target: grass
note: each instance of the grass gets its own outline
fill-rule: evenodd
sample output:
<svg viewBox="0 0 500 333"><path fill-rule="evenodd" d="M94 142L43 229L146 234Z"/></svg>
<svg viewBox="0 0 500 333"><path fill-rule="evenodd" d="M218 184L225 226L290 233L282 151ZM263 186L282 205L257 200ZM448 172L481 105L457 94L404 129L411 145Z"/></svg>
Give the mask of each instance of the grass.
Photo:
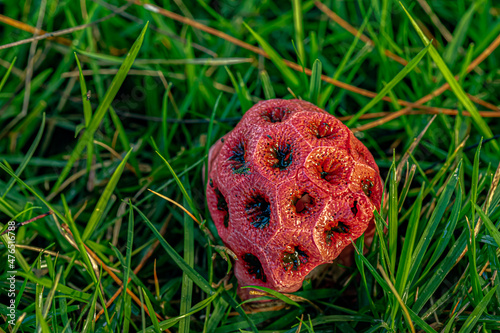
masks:
<svg viewBox="0 0 500 333"><path fill-rule="evenodd" d="M0 218L2 230L17 223L17 230L1 235L0 296L1 332L222 332L239 331L284 332L493 332L500 330L500 258L500 212L499 79L500 9L492 0L370 1L211 2L190 0L145 2L40 0L2 3L0 56ZM238 300L231 263L206 208L204 174L208 147L235 125L245 111L259 100L271 98L303 98L321 106L347 124L373 153L386 185L384 204L375 217L377 232L371 248L363 249L362 237L356 241L355 265L341 268L335 263L305 281L300 291L285 295L261 288L265 298L275 300L265 306ZM35 28L54 34L32 39ZM9 325L10 299L15 300L14 320ZM7 278L17 270L14 292Z"/></svg>

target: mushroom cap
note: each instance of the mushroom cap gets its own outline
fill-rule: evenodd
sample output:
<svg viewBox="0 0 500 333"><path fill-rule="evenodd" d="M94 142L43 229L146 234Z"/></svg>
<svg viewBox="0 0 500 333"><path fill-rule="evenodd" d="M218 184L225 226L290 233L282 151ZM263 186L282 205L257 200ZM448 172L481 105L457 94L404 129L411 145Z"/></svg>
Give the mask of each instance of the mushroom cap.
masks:
<svg viewBox="0 0 500 333"><path fill-rule="evenodd" d="M247 111L235 128L212 146L208 157L209 179L206 191L209 210L221 239L238 257L234 267L239 286L256 285L271 288L280 292L294 292L300 288L305 277L318 265L333 262L346 247L350 247L342 257L344 263L349 263L352 252L351 240L355 240L364 233L373 235L373 211L380 208L383 187L378 168L370 152L343 123L325 111L306 101L273 99L259 102ZM248 297L247 289L239 295Z"/></svg>

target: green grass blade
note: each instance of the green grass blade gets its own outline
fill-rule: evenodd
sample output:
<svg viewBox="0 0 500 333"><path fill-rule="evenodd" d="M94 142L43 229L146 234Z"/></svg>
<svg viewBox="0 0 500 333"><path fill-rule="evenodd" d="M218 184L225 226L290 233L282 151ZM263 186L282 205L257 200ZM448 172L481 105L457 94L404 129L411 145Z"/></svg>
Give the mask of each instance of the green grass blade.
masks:
<svg viewBox="0 0 500 333"><path fill-rule="evenodd" d="M459 333L468 333L472 331L482 314L486 309L488 305L490 300L495 292L497 288L496 284L484 297L481 301L475 308L469 316L464 324L460 330Z"/></svg>
<svg viewBox="0 0 500 333"><path fill-rule="evenodd" d="M439 238L438 243L434 252L432 256L427 265L429 267L435 264L446 248L448 244L452 237L459 219L459 215L461 207L462 199L462 191L461 186L457 186L456 193L455 202L453 206L452 212L448 220L442 233L442 237Z"/></svg>
<svg viewBox="0 0 500 333"><path fill-rule="evenodd" d="M192 269L194 266L194 231L193 220L188 214L184 213L184 259L187 265L189 265ZM187 313L190 310L192 302L193 286L193 281L189 277L187 273L183 271L182 281L181 298L180 311L180 315ZM179 333L189 333L190 329L190 317L184 317L179 323ZM184 198L184 205L188 204L186 198Z"/></svg>
<svg viewBox="0 0 500 333"><path fill-rule="evenodd" d="M321 80L322 64L320 60L316 59L314 62L312 72L310 88L309 95L309 101L314 104L318 106L318 101L321 89Z"/></svg>
<svg viewBox="0 0 500 333"><path fill-rule="evenodd" d="M42 118L42 122L39 130L32 144L27 152L24 157L22 161L14 173L19 177L20 176L30 161L42 138L45 126L45 113L43 113ZM15 178L11 178L7 184L4 191L3 190L2 198L5 198L8 193L11 189L15 182Z"/></svg>
<svg viewBox="0 0 500 333"><path fill-rule="evenodd" d="M0 83L0 93L8 78L10 74L12 69L14 66L17 59L17 57L14 57L9 67L3 77Z"/></svg>
<svg viewBox="0 0 500 333"><path fill-rule="evenodd" d="M99 127L102 120L124 81L142 45L148 25L148 22L144 27L141 33L129 51L113 80L101 103L99 105L89 125L75 147L68 162L62 171L52 190L52 192L58 191L58 189L69 173L74 164L80 157L87 144L93 140L94 134Z"/></svg>
<svg viewBox="0 0 500 333"><path fill-rule="evenodd" d="M146 303L148 309L149 315L152 321L155 333L161 333L162 331L159 324L158 319L155 314L155 312L152 304L148 296L144 290L144 289L141 288L142 293Z"/></svg>
<svg viewBox="0 0 500 333"><path fill-rule="evenodd" d="M191 198L187 192L184 185L183 184L180 180L175 172L167 160L157 151L156 152L164 162L167 167L174 178L185 198L188 204L195 216L199 216L198 210L197 209Z"/></svg>
<svg viewBox="0 0 500 333"><path fill-rule="evenodd" d="M359 118L371 109L385 96L388 94L391 89L412 71L429 50L431 49L432 45L431 43L427 43L426 47L422 50L383 88L377 96L368 103L348 121L346 125L349 127L353 125Z"/></svg>
<svg viewBox="0 0 500 333"><path fill-rule="evenodd" d="M500 233L499 231L491 220L477 204L475 204L475 208L478 213L483 221L489 233L493 238L497 244L500 249Z"/></svg>
<svg viewBox="0 0 500 333"><path fill-rule="evenodd" d="M95 311L98 295L97 297L97 292L95 292L92 298L92 299L89 310L88 311L87 318L84 322L84 324L81 333L85 333L89 331L89 328L93 333L94 331L94 325Z"/></svg>
<svg viewBox="0 0 500 333"><path fill-rule="evenodd" d="M79 72L79 79L81 90L81 95L83 103L84 118L85 122L85 127L88 127L90 124L92 116L92 109L90 101L87 97L87 89L84 77L82 72L82 68L76 52L74 54L77 65Z"/></svg>
<svg viewBox="0 0 500 333"><path fill-rule="evenodd" d="M395 287L398 292L405 301L405 296L403 293L406 287L406 284L410 268L412 255L413 255L413 249L416 238L422 205L424 187L423 185L415 202L412 213L410 217L406 233L397 273Z"/></svg>
<svg viewBox="0 0 500 333"><path fill-rule="evenodd" d="M95 207L94 211L92 213L84 230L82 237L83 241L86 242L92 234L96 228L104 213L111 196L116 187L124 169L128 159L133 149L130 149L116 169L105 188Z"/></svg>
<svg viewBox="0 0 500 333"><path fill-rule="evenodd" d="M435 330L428 324L423 320L414 312L409 308L407 308L408 311L412 320L426 332L429 333L437 333L437 331Z"/></svg>
<svg viewBox="0 0 500 333"><path fill-rule="evenodd" d="M129 200L129 214L127 236L126 261L126 265L124 271L123 281L122 304L122 308L123 318L121 318L123 324L124 332L128 332L129 328L129 323L131 312L131 308L127 306L127 298L129 302L131 297L126 291L128 287L132 269L131 268L131 261L133 244L134 236L134 221L133 208L131 200Z"/></svg>
<svg viewBox="0 0 500 333"><path fill-rule="evenodd" d="M389 196L388 221L389 225L388 227L389 245L388 249L390 262L389 263L391 272L395 272L397 254L398 232L398 191L397 191L399 182L398 182L396 173L395 156L393 162L390 173L389 188Z"/></svg>
<svg viewBox="0 0 500 333"><path fill-rule="evenodd" d="M158 239L160 243L167 253L174 261L189 277L198 287L210 296L216 293L211 286L200 274L187 264L184 260L171 246L164 238L144 214L137 207L133 206L134 208L139 214L147 225L152 231L156 239ZM222 296L227 303L238 311L248 323L254 332L258 332L254 324L247 315L238 305L234 299L224 290Z"/></svg>
<svg viewBox="0 0 500 333"><path fill-rule="evenodd" d="M266 99L267 100L276 98L275 94L269 75L266 70L262 70L260 73L260 77L262 84L264 95Z"/></svg>
<svg viewBox="0 0 500 333"><path fill-rule="evenodd" d="M419 269L424 256L428 248L439 223L446 209L459 178L459 176L461 165L461 161L448 181L443 192L441 194L437 204L430 218L426 227L423 232L412 257L412 263L409 275L408 276L408 283L410 284L414 279L418 269Z"/></svg>
<svg viewBox="0 0 500 333"><path fill-rule="evenodd" d="M251 108L253 104L251 100L245 85L239 72L237 73L238 75L238 80L237 80L227 66L225 68L235 89L237 93L240 104L242 109L242 113L244 113L249 109Z"/></svg>
<svg viewBox="0 0 500 333"><path fill-rule="evenodd" d="M478 3L483 1L479 1L472 3L470 7L462 17L457 25L455 30L453 33L453 37L451 41L447 46L443 54L443 59L446 63L450 65L454 63L459 52L459 48L460 48L467 35L468 30L474 13L478 5Z"/></svg>
<svg viewBox="0 0 500 333"><path fill-rule="evenodd" d="M477 200L478 191L479 173L479 166L480 154L482 138L476 151L473 166L470 200L471 204L471 212L470 227L469 232L470 234L468 247L470 248L467 254L469 258L469 268L472 285L474 300L477 303L481 299L483 295L481 289L480 278L477 271L477 264L476 249L477 247L475 233L475 224L476 220L475 215L475 204Z"/></svg>
<svg viewBox="0 0 500 333"><path fill-rule="evenodd" d="M306 54L304 44L304 38L303 15L303 11L302 7L301 0L292 0L293 20L294 24L295 36L295 44L297 47L297 51L300 61L304 66L307 62Z"/></svg>
<svg viewBox="0 0 500 333"><path fill-rule="evenodd" d="M206 188L208 181L209 177L208 170L209 169L208 164L208 159L210 147L212 146L213 138L212 140L213 134L213 127L215 118L222 95L222 92L217 98L216 103L215 101L214 107L211 114L209 125L207 133L207 138L205 148L206 163L205 166L205 181L204 185Z"/></svg>
<svg viewBox="0 0 500 333"><path fill-rule="evenodd" d="M493 134L488 125L481 116L475 106L458 83L440 55L432 45L430 44L429 53L432 58L450 86L450 88L462 104L470 114L473 120L473 122L481 134L488 138L492 138ZM400 3L402 6L422 41L429 46L429 41L404 6ZM492 140L492 145L496 153L500 155L500 147L496 140Z"/></svg>
<svg viewBox="0 0 500 333"><path fill-rule="evenodd" d="M189 265L186 262L161 235L159 232L144 214L135 206L132 207L136 210L153 233L156 239L158 239L160 243L167 253L182 270L182 271L186 273L193 282L202 290L209 295L213 295L215 292L208 282L196 271Z"/></svg>
<svg viewBox="0 0 500 333"><path fill-rule="evenodd" d="M294 88L298 87L300 85L300 81L290 68L287 67L280 56L268 42L267 42L249 26L244 21L243 24L250 32L269 56L271 60L282 74L284 78L291 87Z"/></svg>
<svg viewBox="0 0 500 333"><path fill-rule="evenodd" d="M260 286L243 286L242 289L244 289L248 288L260 290L268 293L276 298L281 300L287 304L289 304L295 306L299 308L302 308L302 306L294 301L292 300L288 297L276 291L266 287ZM241 304L247 303L248 301L252 301L252 299L248 299L250 300L245 301Z"/></svg>

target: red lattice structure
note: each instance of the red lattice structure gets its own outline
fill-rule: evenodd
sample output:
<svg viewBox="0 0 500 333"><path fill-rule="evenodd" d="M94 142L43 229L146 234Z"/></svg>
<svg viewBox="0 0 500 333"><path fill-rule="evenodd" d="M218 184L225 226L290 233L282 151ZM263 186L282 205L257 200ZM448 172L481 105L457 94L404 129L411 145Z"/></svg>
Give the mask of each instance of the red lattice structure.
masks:
<svg viewBox="0 0 500 333"><path fill-rule="evenodd" d="M343 250L368 229L373 229L373 211L380 207L383 188L378 168L370 152L345 125L325 111L305 101L274 99L260 102L247 111L235 128L211 147L209 158L209 181L207 187L207 200L212 218L223 241L239 258L235 263L235 273L240 286L253 285L268 287L280 292L292 292L299 289L305 276L318 265L332 262Z"/></svg>

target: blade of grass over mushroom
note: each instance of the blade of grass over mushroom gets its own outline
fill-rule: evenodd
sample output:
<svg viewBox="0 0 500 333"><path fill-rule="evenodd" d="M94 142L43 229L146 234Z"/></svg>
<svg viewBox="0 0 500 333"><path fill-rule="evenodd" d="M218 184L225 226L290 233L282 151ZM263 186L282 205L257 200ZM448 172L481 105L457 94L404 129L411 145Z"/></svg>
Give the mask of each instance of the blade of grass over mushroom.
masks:
<svg viewBox="0 0 500 333"><path fill-rule="evenodd" d="M302 306L283 294L269 288L261 286L243 286L242 289L248 289L246 288L256 289L267 293L284 302L287 304L295 306L299 308L302 308ZM252 301L252 298L241 303L240 305L247 303Z"/></svg>
<svg viewBox="0 0 500 333"><path fill-rule="evenodd" d="M194 266L194 232L193 221L188 214L184 214L184 259L187 265L193 268ZM184 270L182 277L181 301L180 308L180 314L188 313L191 307L193 290L193 282ZM179 321L179 332L184 333L190 333L190 317L185 317ZM187 205L187 200L185 196L184 201L184 205ZM191 188L187 187L188 195Z"/></svg>
<svg viewBox="0 0 500 333"><path fill-rule="evenodd" d="M200 311L216 300L216 298L220 296L221 288L219 288L214 294L196 304L186 313L166 320L159 323L159 326L161 330L167 329L173 326L177 323L184 318L188 318L194 314ZM153 327L148 327L145 332L150 333L155 332Z"/></svg>
<svg viewBox="0 0 500 333"><path fill-rule="evenodd" d="M8 78L14 66L17 59L17 57L14 57L10 65L7 70L7 71L2 78L2 79L0 82L0 92L2 91L3 87L7 81Z"/></svg>
<svg viewBox="0 0 500 333"><path fill-rule="evenodd" d="M244 22L243 24L250 32L269 56L272 61L278 69L282 74L286 82L290 85L292 89L299 86L300 82L296 75L287 67L280 56L269 43L265 40Z"/></svg>
<svg viewBox="0 0 500 333"><path fill-rule="evenodd" d="M82 237L82 241L86 242L94 231L100 221L102 217L109 200L115 189L121 176L128 159L133 149L130 149L116 169L110 179L97 203L95 208L91 215L85 228Z"/></svg>
<svg viewBox="0 0 500 333"><path fill-rule="evenodd" d="M321 89L321 78L322 64L320 60L316 59L314 62L312 72L310 88L309 95L309 101L314 104L316 105L318 104L318 100Z"/></svg>
<svg viewBox="0 0 500 333"><path fill-rule="evenodd" d="M427 43L426 47L417 54L392 80L378 93L376 97L369 102L346 123L348 127L352 126L360 117L371 109L375 105L384 97L385 97L390 90L405 77L406 77L408 73L412 71L428 51L431 49L432 45L431 43Z"/></svg>
<svg viewBox="0 0 500 333"><path fill-rule="evenodd" d="M59 177L51 192L55 192L63 182L76 161L80 158L83 151L89 142L92 142L94 134L100 125L102 120L121 86L141 47L148 26L147 22L140 35L132 46L114 78L102 101L96 110L89 125L76 145L67 164L61 172Z"/></svg>
<svg viewBox="0 0 500 333"><path fill-rule="evenodd" d="M458 83L440 55L432 44L429 49L429 53L438 68L444 76L452 91L465 108L470 114L474 122L473 122L481 134L488 138L492 138L493 134L488 125L481 116L475 106ZM401 2L400 3L418 34L424 44L430 45L430 42ZM493 139L492 145L496 153L500 155L500 147L497 141Z"/></svg>
<svg viewBox="0 0 500 333"><path fill-rule="evenodd" d="M15 173L19 178L30 161L33 155L39 144L43 134L45 126L45 112L42 116L42 121L40 125L40 128L32 144L29 149L24 156L22 161L19 165L15 172ZM7 184L2 194L2 198L5 198L11 189L15 182L15 178L11 178Z"/></svg>

